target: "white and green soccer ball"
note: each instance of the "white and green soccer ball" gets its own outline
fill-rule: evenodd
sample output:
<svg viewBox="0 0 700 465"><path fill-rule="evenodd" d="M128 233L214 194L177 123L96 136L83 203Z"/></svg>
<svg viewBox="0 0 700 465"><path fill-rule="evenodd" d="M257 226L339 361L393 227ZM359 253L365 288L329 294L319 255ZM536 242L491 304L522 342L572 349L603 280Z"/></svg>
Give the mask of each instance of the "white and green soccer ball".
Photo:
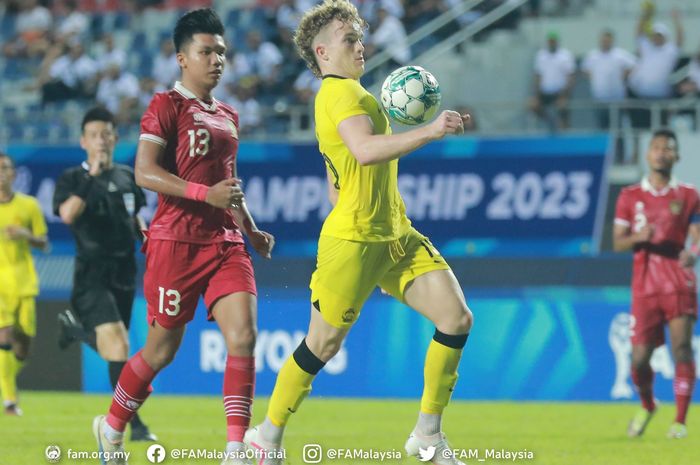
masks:
<svg viewBox="0 0 700 465"><path fill-rule="evenodd" d="M381 91L381 101L384 108L389 117L400 123L408 125L415 125L423 123L431 119L439 109L441 100L441 94L439 85L435 77L423 68L418 66L404 66L392 72L383 83Z"/></svg>

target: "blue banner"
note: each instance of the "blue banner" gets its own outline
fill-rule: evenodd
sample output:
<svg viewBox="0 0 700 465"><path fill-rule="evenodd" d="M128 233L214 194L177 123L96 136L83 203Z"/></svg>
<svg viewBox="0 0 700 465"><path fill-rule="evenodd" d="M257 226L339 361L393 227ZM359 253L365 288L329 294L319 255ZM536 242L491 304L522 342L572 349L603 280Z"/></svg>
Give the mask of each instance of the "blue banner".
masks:
<svg viewBox="0 0 700 465"><path fill-rule="evenodd" d="M457 399L574 400L602 401L634 398L630 377L629 292L627 288L582 289L576 288L531 288L520 290L495 289L469 290L466 296L476 319L459 369L460 377L453 396ZM431 323L395 300L377 293L369 299L339 354L330 361L314 382L312 395L348 397L388 397L419 398L423 383L423 359L434 329ZM257 370L257 395L270 395L278 371L305 335L310 311L308 290L259 289L259 333L256 350ZM206 322L204 307L200 305L194 320L190 323L175 361L160 373L153 383L157 393L220 394L226 355L224 341L215 324ZM651 364L656 372L655 396L663 400L672 400L674 366L668 346L662 346L655 353ZM84 348L84 390L91 392L110 392L106 364L90 349ZM145 301L140 297L135 304L131 334L133 350L139 349L145 343ZM696 359L700 359L700 334L693 339ZM694 399L700 399L697 389Z"/></svg>
<svg viewBox="0 0 700 465"><path fill-rule="evenodd" d="M534 138L461 138L430 144L400 161L399 187L406 204L408 214L417 229L429 237L445 256L496 255L575 256L597 252L607 188L605 173L608 136L589 136L584 137ZM238 173L243 180L249 208L259 226L277 236L277 254L288 256L315 256L317 238L323 222L331 207L328 201L325 168L316 144L267 144L243 143L240 148ZM56 147L15 146L8 148L19 163L17 190L31 193L39 198L49 221L52 241L69 240L68 231L52 213L51 202L55 181L64 169L79 164L85 155L79 147ZM119 162L132 165L136 145L120 143L114 157ZM151 193L148 208L142 213L147 219L151 217L156 205L156 195Z"/></svg>

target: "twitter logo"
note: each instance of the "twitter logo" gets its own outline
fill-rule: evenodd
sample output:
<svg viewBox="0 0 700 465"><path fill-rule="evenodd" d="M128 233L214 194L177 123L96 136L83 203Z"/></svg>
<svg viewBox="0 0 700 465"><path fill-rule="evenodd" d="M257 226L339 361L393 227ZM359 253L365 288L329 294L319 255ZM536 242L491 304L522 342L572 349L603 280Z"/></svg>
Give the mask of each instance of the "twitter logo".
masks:
<svg viewBox="0 0 700 465"><path fill-rule="evenodd" d="M421 447L418 452L419 452L419 460L423 462L427 462L431 460L434 456L436 451L436 447L434 446L430 446L425 449Z"/></svg>

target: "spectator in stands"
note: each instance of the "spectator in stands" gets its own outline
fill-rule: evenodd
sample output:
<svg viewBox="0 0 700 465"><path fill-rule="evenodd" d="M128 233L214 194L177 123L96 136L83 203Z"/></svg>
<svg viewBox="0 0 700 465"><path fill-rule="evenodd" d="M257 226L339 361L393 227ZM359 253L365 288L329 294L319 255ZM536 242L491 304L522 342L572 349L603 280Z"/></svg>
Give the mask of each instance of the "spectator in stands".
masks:
<svg viewBox="0 0 700 465"><path fill-rule="evenodd" d="M56 31L57 39L67 41L74 37L81 37L88 31L89 25L89 17L84 13L78 9L78 2L75 0L67 0L62 3L63 9L58 20L58 26Z"/></svg>
<svg viewBox="0 0 700 465"><path fill-rule="evenodd" d="M405 8L404 22L408 31L413 31L440 15L448 9L448 5L442 0L407 0L404 2Z"/></svg>
<svg viewBox="0 0 700 465"><path fill-rule="evenodd" d="M687 75L679 85L679 95L686 96L696 97L700 96L700 49L690 61L688 65Z"/></svg>
<svg viewBox="0 0 700 465"><path fill-rule="evenodd" d="M591 94L594 101L601 103L601 108L597 111L599 126L602 130L610 127L609 108L610 104L624 100L626 96L626 81L637 60L630 52L614 46L614 34L612 30L606 29L601 33L600 38L599 48L591 50L586 56L582 64L582 71L589 77L591 85Z"/></svg>
<svg viewBox="0 0 700 465"><path fill-rule="evenodd" d="M650 34L645 31L645 27L654 11L646 8L638 21L637 36L638 52L639 58L636 65L629 78L629 89L632 97L643 100L650 100L667 99L673 97L673 89L670 77L677 63L684 38L684 32L677 9L673 11L673 18L675 29L675 41L669 39L670 32L668 27L662 23L655 23ZM649 128L651 124L651 111L645 107L638 109L633 109L631 113L633 126L637 128ZM663 124L666 116L662 112L662 119L661 124Z"/></svg>
<svg viewBox="0 0 700 465"><path fill-rule="evenodd" d="M700 98L700 49L690 61L688 65L686 77L678 84L678 94L682 97L694 100ZM681 112L687 115L694 120L695 128L696 130L700 129L700 122L696 107L690 110L686 110Z"/></svg>
<svg viewBox="0 0 700 465"><path fill-rule="evenodd" d="M274 43L283 57L285 57L279 68L279 72L277 80L278 84L274 89L275 93L279 96L287 96L293 92L293 83L299 74L301 69L305 67L302 61L298 57L293 38L294 31L282 27L278 27L277 31L278 35Z"/></svg>
<svg viewBox="0 0 700 465"><path fill-rule="evenodd" d="M307 105L310 109L313 104L317 93L321 85L321 80L314 75L309 69L305 67L295 80L293 87L295 99L295 103L302 105ZM302 112L299 127L303 130L309 129L311 124L309 112Z"/></svg>
<svg viewBox="0 0 700 465"><path fill-rule="evenodd" d="M99 104L107 108L111 113L115 115L118 122L123 123L128 123L132 112L137 108L140 89L138 78L129 72L124 71L121 64L117 61L107 65L103 76L98 85L96 99Z"/></svg>
<svg viewBox="0 0 700 465"><path fill-rule="evenodd" d="M171 88L180 75L180 68L176 56L174 45L171 38L162 38L159 54L154 59L151 75L160 85L166 88Z"/></svg>
<svg viewBox="0 0 700 465"><path fill-rule="evenodd" d="M360 12L361 16L370 24L375 24L377 21L377 16L379 7L382 7L386 9L390 15L400 19L403 19L406 14L402 0L382 0L378 1L374 0L351 0L351 2L355 4Z"/></svg>
<svg viewBox="0 0 700 465"><path fill-rule="evenodd" d="M40 5L38 0L22 0L19 4L20 10L17 15L16 24L16 28L17 36L13 39L3 46L3 53L8 58L15 58L38 57L42 56L50 46L50 34L53 20L51 12L45 7Z"/></svg>
<svg viewBox="0 0 700 465"><path fill-rule="evenodd" d="M314 75L307 67L298 76L294 83L295 99L298 104L308 104L313 102L316 94L320 88L321 84L321 80Z"/></svg>
<svg viewBox="0 0 700 465"><path fill-rule="evenodd" d="M225 90L218 98L227 104L231 105L238 110L239 118L239 133L248 135L255 132L261 126L262 120L261 106L257 99L257 92L255 79L249 77L241 79L238 83L230 83L225 86Z"/></svg>
<svg viewBox="0 0 700 465"><path fill-rule="evenodd" d="M370 36L365 45L366 50L365 52L366 56L371 56L378 52L384 51L388 51L391 57L386 65L392 69L407 64L411 58L411 52L408 45L406 31L401 21L396 17L391 15L386 7L383 4L379 6L377 13L377 26ZM383 75L391 71L385 69Z"/></svg>
<svg viewBox="0 0 700 465"><path fill-rule="evenodd" d="M299 3L309 3L307 2L302 2L295 0L280 0L280 3L276 10L275 17L277 26L291 31L295 30L305 10L303 5L299 8Z"/></svg>
<svg viewBox="0 0 700 465"><path fill-rule="evenodd" d="M252 73L258 77L263 91L267 91L274 92L275 88L280 82L280 71L283 61L283 57L277 46L268 41L263 41L260 31L256 30L252 30L247 33L246 38L247 50L245 54L246 59L251 67Z"/></svg>
<svg viewBox="0 0 700 465"><path fill-rule="evenodd" d="M150 103L153 97L157 93L169 90L154 78L148 76L141 79L139 85L140 89L137 108L131 119L132 122L138 122Z"/></svg>
<svg viewBox="0 0 700 465"><path fill-rule="evenodd" d="M529 107L540 119L544 120L552 131L569 127L568 103L570 94L574 84L576 64L572 53L559 45L559 35L555 32L550 32L547 37L547 46L537 52L534 63L534 75L533 96L530 101ZM549 116L553 108L555 112L555 117Z"/></svg>
<svg viewBox="0 0 700 465"><path fill-rule="evenodd" d="M112 34L105 34L102 39L102 45L104 49L99 55L98 66L101 73L106 72L108 67L115 64L122 68L127 67L127 55L124 50L115 46L114 38Z"/></svg>
<svg viewBox="0 0 700 465"><path fill-rule="evenodd" d="M96 62L85 53L82 44L75 39L69 47L69 52L61 56L51 65L49 72L49 81L42 84L42 103L74 99L87 98L94 95L98 66Z"/></svg>

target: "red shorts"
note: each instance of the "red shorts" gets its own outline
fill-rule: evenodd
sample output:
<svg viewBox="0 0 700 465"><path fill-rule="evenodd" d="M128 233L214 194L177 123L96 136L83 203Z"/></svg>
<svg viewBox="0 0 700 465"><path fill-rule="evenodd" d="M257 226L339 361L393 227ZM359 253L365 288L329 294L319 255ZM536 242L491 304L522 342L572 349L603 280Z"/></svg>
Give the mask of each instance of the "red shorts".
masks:
<svg viewBox="0 0 700 465"><path fill-rule="evenodd" d="M145 245L146 261L146 269L144 279L144 292L147 303L147 316L149 325L156 321L165 328L180 327L193 319L200 295L204 296L208 319L212 319L211 311L218 299L237 292L246 292L257 295L252 262L244 244L225 242L206 245L174 241L149 239Z"/></svg>
<svg viewBox="0 0 700 465"><path fill-rule="evenodd" d="M631 341L633 345L650 345L659 346L665 344L664 324L677 317L687 315L697 318L698 311L697 302L697 294L685 293L638 296L633 294L632 299Z"/></svg>

